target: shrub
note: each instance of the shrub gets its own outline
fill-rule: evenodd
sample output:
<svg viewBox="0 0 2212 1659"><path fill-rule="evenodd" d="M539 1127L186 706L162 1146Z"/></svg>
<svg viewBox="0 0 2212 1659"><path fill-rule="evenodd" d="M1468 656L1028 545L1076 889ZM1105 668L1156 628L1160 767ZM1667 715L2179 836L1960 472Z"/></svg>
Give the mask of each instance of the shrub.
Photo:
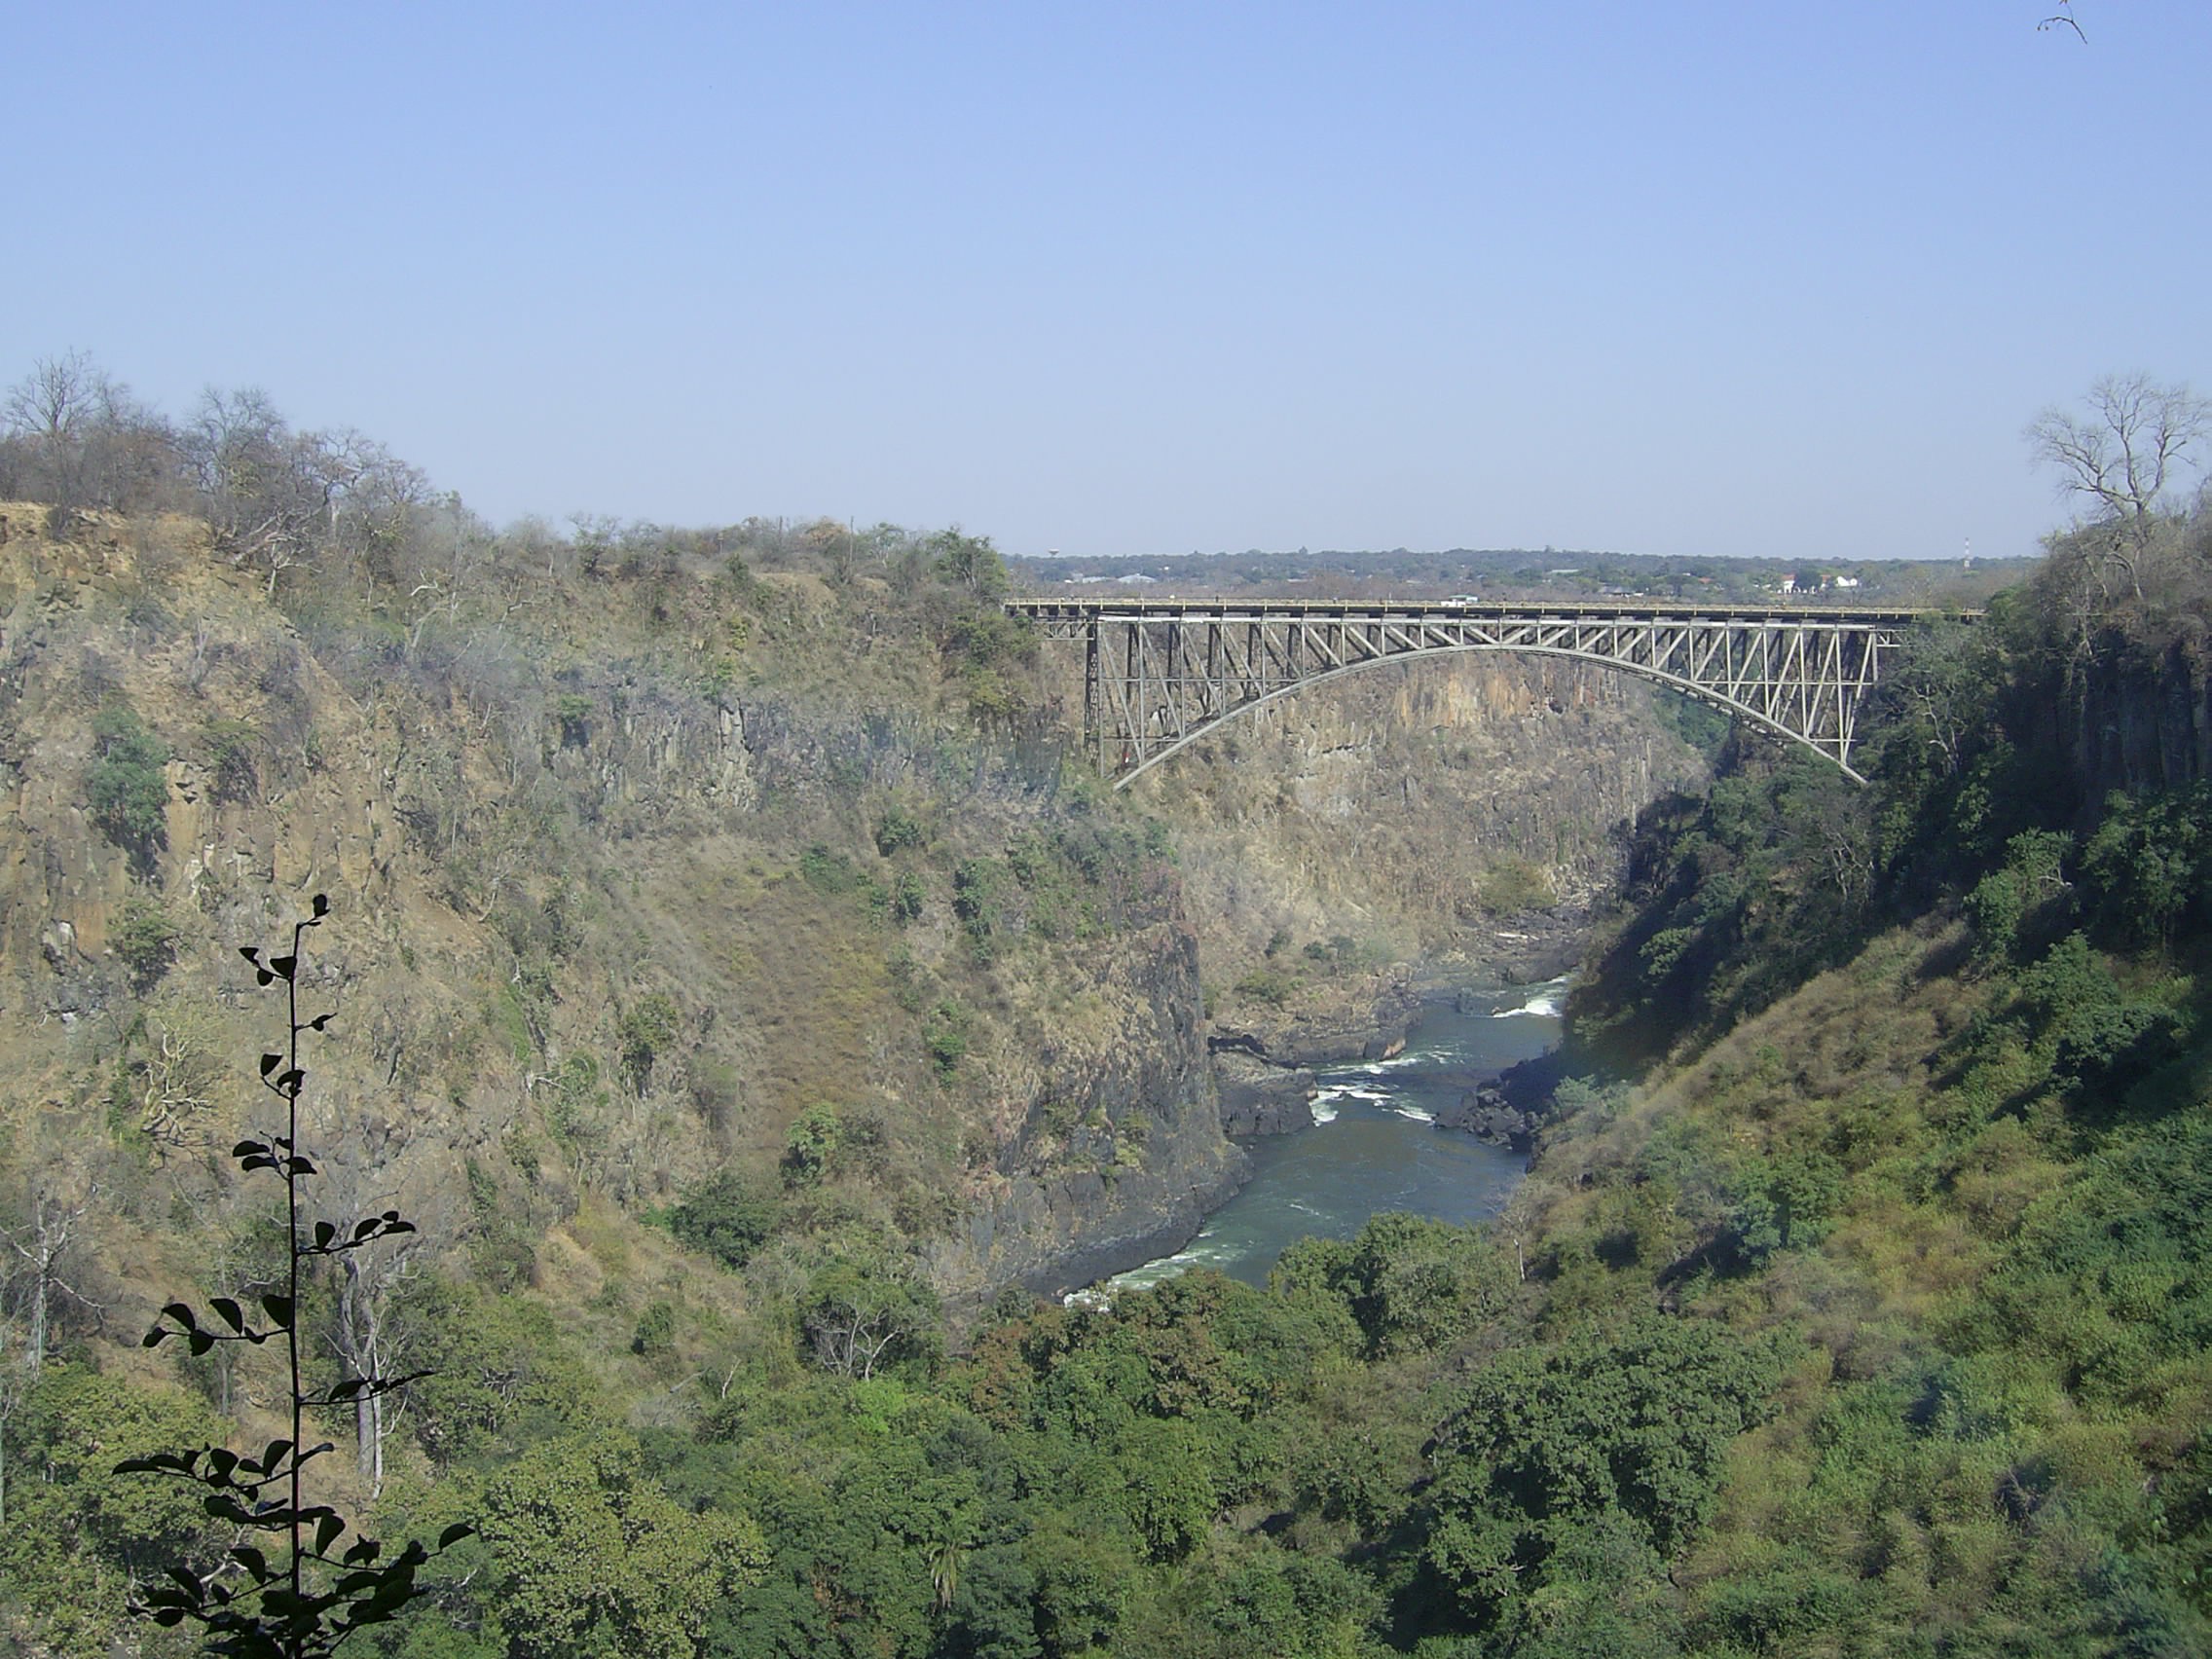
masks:
<svg viewBox="0 0 2212 1659"><path fill-rule="evenodd" d="M1485 910L1497 914L1511 914L1532 909L1548 908L1557 903L1557 896L1547 873L1531 863L1518 858L1507 858L1488 867L1479 881L1478 902Z"/></svg>
<svg viewBox="0 0 2212 1659"><path fill-rule="evenodd" d="M1296 977L1271 969L1263 969L1247 975L1235 982L1234 990L1240 995L1256 999L1279 1008L1297 991L1299 982Z"/></svg>
<svg viewBox="0 0 2212 1659"><path fill-rule="evenodd" d="M2100 923L2107 935L2129 942L2166 947L2194 906L2201 916L2212 898L2212 788L2200 782L2183 790L2139 797L2117 792L2107 800L2105 818L2084 849L2083 871L2100 894Z"/></svg>
<svg viewBox="0 0 2212 1659"><path fill-rule="evenodd" d="M890 896L890 914L895 921L903 925L920 919L926 901L926 889L920 877L912 871L903 871L896 879Z"/></svg>
<svg viewBox="0 0 2212 1659"><path fill-rule="evenodd" d="M165 768L171 753L127 704L114 704L102 710L93 721L96 756L87 779L87 800L95 823L110 841L141 862L150 862L153 853L166 843L166 816L168 789Z"/></svg>
<svg viewBox="0 0 2212 1659"><path fill-rule="evenodd" d="M875 845L882 856L890 857L902 850L921 847L925 840L924 830L919 820L903 806L893 802L877 819L873 833Z"/></svg>
<svg viewBox="0 0 2212 1659"><path fill-rule="evenodd" d="M176 943L182 935L174 920L159 902L134 895L125 900L111 938L112 948L125 969L134 990L141 995L152 989L173 963Z"/></svg>
<svg viewBox="0 0 2212 1659"><path fill-rule="evenodd" d="M212 799L218 802L245 802L254 798L260 787L255 754L258 738L254 728L246 721L219 717L208 723L203 732Z"/></svg>
<svg viewBox="0 0 2212 1659"><path fill-rule="evenodd" d="M953 908L967 935L974 957L979 963L988 963L996 953L996 938L1000 917L1000 885L1002 866L989 859L967 859L956 865L953 880Z"/></svg>
<svg viewBox="0 0 2212 1659"><path fill-rule="evenodd" d="M562 693L555 699L554 712L562 748L586 747L589 742L591 718L595 710L591 697L576 693Z"/></svg>
<svg viewBox="0 0 2212 1659"><path fill-rule="evenodd" d="M810 1185L828 1173L843 1139L843 1127L837 1108L828 1104L818 1104L801 1113L788 1131L786 1148L781 1162L787 1184L794 1186Z"/></svg>
<svg viewBox="0 0 2212 1659"><path fill-rule="evenodd" d="M860 873L849 857L821 843L814 843L802 853L799 862L799 873L809 888L826 897L837 897L853 893L861 883Z"/></svg>
<svg viewBox="0 0 2212 1659"><path fill-rule="evenodd" d="M643 1095L650 1083L656 1059L667 1048L679 1029L679 1015L672 999L666 993L654 992L642 997L623 1012L617 1023L623 1072L635 1091Z"/></svg>
<svg viewBox="0 0 2212 1659"><path fill-rule="evenodd" d="M949 1080L969 1049L969 1015L959 1005L949 1000L938 1004L925 1024L924 1046L940 1080Z"/></svg>
<svg viewBox="0 0 2212 1659"><path fill-rule="evenodd" d="M778 1218L778 1201L773 1194L734 1171L725 1168L666 1213L668 1226L676 1237L734 1270L743 1268L755 1250L774 1233Z"/></svg>

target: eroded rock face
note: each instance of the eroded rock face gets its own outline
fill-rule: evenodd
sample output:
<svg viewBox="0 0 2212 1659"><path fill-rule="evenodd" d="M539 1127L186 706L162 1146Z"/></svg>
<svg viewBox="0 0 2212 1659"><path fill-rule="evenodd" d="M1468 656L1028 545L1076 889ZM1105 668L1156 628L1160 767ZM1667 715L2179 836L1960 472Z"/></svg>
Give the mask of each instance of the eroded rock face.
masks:
<svg viewBox="0 0 2212 1659"><path fill-rule="evenodd" d="M1002 859L1014 835L1072 823L1055 739L986 740L931 699L926 639L849 637L777 587L745 677L703 691L694 660L591 615L530 634L552 605L405 640L345 630L211 553L203 526L97 522L64 544L0 512L0 640L11 668L0 732L0 977L25 1017L18 1060L68 1110L112 1116L108 1071L81 1063L72 1032L122 1033L157 1154L181 1168L242 1126L226 1056L252 1050L267 1020L237 948L270 941L313 892L328 892L338 919L316 944L317 990L344 1017L316 1064L319 1127L349 1135L348 1190L405 1208L442 1247L470 1244L493 1216L526 1248L591 1198L630 1211L667 1202L728 1163L772 1169L793 1119L822 1102L888 1129L887 1173L871 1191L956 1306L1013 1281L1051 1290L1133 1264L1178 1244L1246 1174L1237 1137L1309 1126L1312 1065L1393 1053L1419 1009L1416 964L1462 949L1488 962L1505 917L1462 903L1501 859L1541 866L1566 885L1679 756L1608 688L1550 670L1432 666L1317 692L1174 767L1146 803L1165 831L1102 930L1031 934L1010 886L1004 966L978 969L951 902L957 865ZM140 869L88 811L95 713L128 703L165 742L163 821ZM887 932L858 888L817 890L798 866L812 848L881 895L902 869L928 883L920 912ZM897 866L854 818L904 798L942 843ZM133 985L124 955L150 903L178 931L174 964ZM656 1056L629 1057L625 1016L659 997L675 1017ZM975 1026L958 1065L933 1060L924 1036L946 1008ZM821 673L824 662L866 645L885 658L880 672ZM1233 989L1262 967L1282 975L1272 998Z"/></svg>
<svg viewBox="0 0 2212 1659"><path fill-rule="evenodd" d="M1289 1133L1312 1127L1315 1122L1311 1108L1317 1081L1309 1068L1274 1066L1228 1039L1212 1038L1212 1056L1223 1132L1235 1138Z"/></svg>
<svg viewBox="0 0 2212 1659"><path fill-rule="evenodd" d="M2064 739L2072 753L2077 785L2084 800L2097 801L2114 789L2148 790L2178 788L2212 776L2212 663L2199 641L2174 642L2160 651L2102 649L2085 663L2071 690L2071 707L2060 713Z"/></svg>
<svg viewBox="0 0 2212 1659"><path fill-rule="evenodd" d="M1111 1033L1049 1045L1027 1086L1028 1113L999 1150L995 1182L970 1209L957 1234L929 1251L930 1275L955 1300L977 1300L992 1288L1015 1282L1051 1295L1135 1266L1172 1249L1197 1232L1205 1212L1231 1195L1249 1174L1246 1157L1225 1139L1201 1027L1197 935L1176 920L1116 940L1097 966L1132 995Z"/></svg>
<svg viewBox="0 0 2212 1659"><path fill-rule="evenodd" d="M1436 1128L1465 1132L1486 1143L1527 1149L1538 1124L1537 1116L1515 1107L1501 1090L1487 1085L1465 1091L1456 1102L1437 1113Z"/></svg>
<svg viewBox="0 0 2212 1659"><path fill-rule="evenodd" d="M1200 932L1218 1029L1256 1037L1270 1059L1294 1064L1355 1058L1405 1031L1412 997L1392 988L1550 977L1575 954L1556 947L1620 881L1634 817L1666 790L1697 786L1707 762L1654 717L1654 687L1614 671L1554 659L1473 652L1376 669L1326 682L1235 721L1131 786L1131 795L1174 824L1187 905Z"/></svg>
<svg viewBox="0 0 2212 1659"><path fill-rule="evenodd" d="M1421 1000L1411 966L1401 964L1382 973L1348 978L1309 990L1278 1008L1243 1004L1214 1024L1213 1041L1217 1051L1242 1051L1277 1067L1300 1068L1355 1060L1388 1058L1402 1050L1407 1031L1419 1014Z"/></svg>

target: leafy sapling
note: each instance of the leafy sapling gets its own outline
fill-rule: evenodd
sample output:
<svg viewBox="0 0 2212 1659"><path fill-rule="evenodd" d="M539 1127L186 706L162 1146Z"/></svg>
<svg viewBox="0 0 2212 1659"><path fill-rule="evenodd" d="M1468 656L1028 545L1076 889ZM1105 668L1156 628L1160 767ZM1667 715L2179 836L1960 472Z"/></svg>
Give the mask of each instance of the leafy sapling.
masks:
<svg viewBox="0 0 2212 1659"><path fill-rule="evenodd" d="M283 1182L290 1246L286 1286L249 1308L231 1296L210 1299L203 1313L183 1301L169 1303L143 1341L148 1348L178 1338L196 1357L223 1343L277 1344L287 1360L291 1433L250 1456L213 1445L128 1459L116 1472L146 1473L203 1485L206 1514L239 1529L222 1564L204 1575L182 1564L168 1567L168 1582L146 1588L132 1610L166 1628L195 1621L207 1633L205 1652L233 1659L320 1659L360 1628L388 1621L427 1589L417 1580L424 1565L474 1531L466 1525L446 1528L434 1551L414 1540L387 1561L381 1543L359 1534L340 1548L350 1523L332 1505L307 1501L305 1466L335 1448L302 1444L310 1411L347 1406L402 1388L424 1374L352 1377L315 1393L303 1381L299 1322L303 1274L314 1266L415 1229L394 1209L345 1224L321 1219L302 1230L302 1184L317 1171L299 1144L300 1105L306 1075L299 1061L303 1033L326 1034L333 1014L300 1017L299 987L305 935L329 915L328 898L317 893L310 916L294 924L290 954L266 956L254 946L240 949L262 988L283 981L289 1017L287 1050L260 1056L260 1081L283 1105L283 1130L242 1139L232 1149L241 1172L269 1171Z"/></svg>

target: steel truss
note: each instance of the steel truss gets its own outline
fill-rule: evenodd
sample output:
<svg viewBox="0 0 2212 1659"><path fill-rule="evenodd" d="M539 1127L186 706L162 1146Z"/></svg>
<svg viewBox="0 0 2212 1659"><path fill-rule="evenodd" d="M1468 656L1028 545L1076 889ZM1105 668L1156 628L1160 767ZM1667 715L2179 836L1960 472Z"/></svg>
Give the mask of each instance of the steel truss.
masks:
<svg viewBox="0 0 2212 1659"><path fill-rule="evenodd" d="M1499 603L1072 601L1027 599L1007 602L1007 611L1033 619L1050 641L1080 642L1086 648L1085 739L1087 750L1119 788L1230 719L1319 681L1378 664L1454 651L1509 651L1577 658L1633 673L1682 691L1822 755L1859 782L1850 758L1859 716L1890 654L1923 610Z"/></svg>

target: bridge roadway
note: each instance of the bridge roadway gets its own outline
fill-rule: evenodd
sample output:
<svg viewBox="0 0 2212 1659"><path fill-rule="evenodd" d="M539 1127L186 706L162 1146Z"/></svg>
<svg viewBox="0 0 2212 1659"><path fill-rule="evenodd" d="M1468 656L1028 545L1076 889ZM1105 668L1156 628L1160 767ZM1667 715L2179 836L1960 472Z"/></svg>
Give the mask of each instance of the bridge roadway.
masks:
<svg viewBox="0 0 2212 1659"><path fill-rule="evenodd" d="M1034 620L1048 640L1085 645L1085 743L1117 789L1236 716L1334 676L1407 658L1461 651L1507 651L1576 658L1628 672L1699 698L1751 724L1818 752L1857 782L1865 781L1850 762L1860 717L1888 661L1917 621L1944 615L1967 618L1978 613L1838 606L1721 606L1614 602L1168 600L1029 598L1006 601L1006 611Z"/></svg>

